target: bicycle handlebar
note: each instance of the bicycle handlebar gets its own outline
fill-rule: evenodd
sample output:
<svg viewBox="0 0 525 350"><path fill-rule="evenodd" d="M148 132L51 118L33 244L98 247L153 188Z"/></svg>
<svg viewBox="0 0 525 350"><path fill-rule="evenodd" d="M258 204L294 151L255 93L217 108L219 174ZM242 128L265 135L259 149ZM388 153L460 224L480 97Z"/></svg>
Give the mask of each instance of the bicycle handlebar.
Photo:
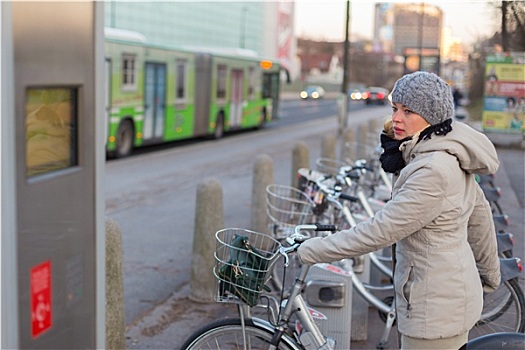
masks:
<svg viewBox="0 0 525 350"><path fill-rule="evenodd" d="M357 197L342 193L338 196L342 199L347 200L353 202L358 202L359 200L359 198Z"/></svg>
<svg viewBox="0 0 525 350"><path fill-rule="evenodd" d="M342 166L340 169L339 174L342 175L346 175L350 173L355 170L357 171L364 170L370 171L373 172L374 170L373 168L366 165L366 160L357 160L354 165Z"/></svg>
<svg viewBox="0 0 525 350"><path fill-rule="evenodd" d="M328 180L335 178L331 175L324 175L314 180L314 181L321 191L330 197L339 198L353 202L359 202L359 198L357 197L342 193L342 187L338 184L343 181L338 176L334 179L338 182L332 187L330 187L324 183Z"/></svg>
<svg viewBox="0 0 525 350"><path fill-rule="evenodd" d="M296 234L300 235L300 231L306 230L323 231L336 231L336 226L332 224L320 224L317 223L313 224L309 224L299 225L295 227L295 234Z"/></svg>
<svg viewBox="0 0 525 350"><path fill-rule="evenodd" d="M338 229L335 225L331 224L320 224L316 223L314 224L305 224L296 226L293 234L286 239L290 246L288 247L281 246L279 249L279 253L284 256L285 260L285 265L289 264L288 263L288 254L297 250L300 245L306 240L306 236L302 235L300 231L311 231L309 230L318 231L329 231L334 232Z"/></svg>

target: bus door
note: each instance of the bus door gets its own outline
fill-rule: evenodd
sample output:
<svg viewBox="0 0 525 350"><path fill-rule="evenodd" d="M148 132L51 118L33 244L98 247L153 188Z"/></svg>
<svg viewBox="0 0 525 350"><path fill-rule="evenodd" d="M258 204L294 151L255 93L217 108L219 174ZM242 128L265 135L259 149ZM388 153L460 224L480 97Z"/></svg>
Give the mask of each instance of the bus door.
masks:
<svg viewBox="0 0 525 350"><path fill-rule="evenodd" d="M236 127L240 126L242 121L243 103L243 70L232 70L231 100L230 103L230 127Z"/></svg>
<svg viewBox="0 0 525 350"><path fill-rule="evenodd" d="M279 92L280 85L279 76L279 72L263 72L263 98L267 99L271 99L272 105L272 120L277 118L279 98L280 90Z"/></svg>
<svg viewBox="0 0 525 350"><path fill-rule="evenodd" d="M147 62L145 68L145 99L144 114L143 137L144 144L162 140L164 133L165 98L166 86L166 68L165 64Z"/></svg>

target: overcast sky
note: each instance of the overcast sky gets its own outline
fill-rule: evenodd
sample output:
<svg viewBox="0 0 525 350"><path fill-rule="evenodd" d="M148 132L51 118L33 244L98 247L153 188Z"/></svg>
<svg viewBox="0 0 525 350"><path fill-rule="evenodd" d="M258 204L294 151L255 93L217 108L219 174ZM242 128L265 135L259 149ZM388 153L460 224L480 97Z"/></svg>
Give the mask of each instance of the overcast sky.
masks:
<svg viewBox="0 0 525 350"><path fill-rule="evenodd" d="M295 25L296 35L312 39L335 41L343 41L345 24L346 8L346 0L295 0ZM470 43L481 37L492 34L498 27L499 20L495 16L493 8L488 5L490 1L444 0L429 1L423 3L439 6L443 11L443 25L452 28L452 36L461 38L464 43ZM350 14L350 32L359 34L370 39L373 33L374 4L381 1L363 0L351 0ZM422 1L396 1L394 2L422 3Z"/></svg>

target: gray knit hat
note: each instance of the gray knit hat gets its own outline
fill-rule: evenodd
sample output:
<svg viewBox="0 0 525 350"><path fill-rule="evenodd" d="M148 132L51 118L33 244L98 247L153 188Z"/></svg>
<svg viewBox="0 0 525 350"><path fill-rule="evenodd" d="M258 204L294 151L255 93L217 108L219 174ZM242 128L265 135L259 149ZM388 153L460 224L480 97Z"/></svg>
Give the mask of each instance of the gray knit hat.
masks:
<svg viewBox="0 0 525 350"><path fill-rule="evenodd" d="M420 115L428 122L432 125L441 123L454 116L454 108L453 95L449 85L434 73L419 71L404 76L395 83L391 96L393 103L400 103Z"/></svg>

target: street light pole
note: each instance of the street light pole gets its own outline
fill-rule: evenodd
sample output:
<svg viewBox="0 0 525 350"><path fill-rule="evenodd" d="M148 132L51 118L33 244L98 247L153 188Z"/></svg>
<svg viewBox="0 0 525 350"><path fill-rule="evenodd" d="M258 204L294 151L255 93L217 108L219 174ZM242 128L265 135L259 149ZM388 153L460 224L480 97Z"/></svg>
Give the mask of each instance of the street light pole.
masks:
<svg viewBox="0 0 525 350"><path fill-rule="evenodd" d="M418 70L422 71L422 62L423 52L422 54L423 46L423 34L424 24L423 20L424 20L425 3L423 2L422 1L419 19L418 41L419 61L419 68Z"/></svg>
<svg viewBox="0 0 525 350"><path fill-rule="evenodd" d="M247 10L248 10L246 6L243 6L241 10L240 32L240 47L244 49L245 47L245 42L246 18L246 14Z"/></svg>
<svg viewBox="0 0 525 350"><path fill-rule="evenodd" d="M349 50L349 28L350 6L350 0L347 0L346 4L346 8L345 31L344 53L343 70L343 80L341 92L346 94L347 93L348 83L348 72Z"/></svg>
<svg viewBox="0 0 525 350"><path fill-rule="evenodd" d="M348 82L349 50L349 32L350 10L350 0L346 0L346 5L345 32L344 52L343 65L343 76L341 90L341 94L339 100L339 134L341 135L346 127L347 127L348 121L347 109L348 105L348 96L347 92L348 88Z"/></svg>

